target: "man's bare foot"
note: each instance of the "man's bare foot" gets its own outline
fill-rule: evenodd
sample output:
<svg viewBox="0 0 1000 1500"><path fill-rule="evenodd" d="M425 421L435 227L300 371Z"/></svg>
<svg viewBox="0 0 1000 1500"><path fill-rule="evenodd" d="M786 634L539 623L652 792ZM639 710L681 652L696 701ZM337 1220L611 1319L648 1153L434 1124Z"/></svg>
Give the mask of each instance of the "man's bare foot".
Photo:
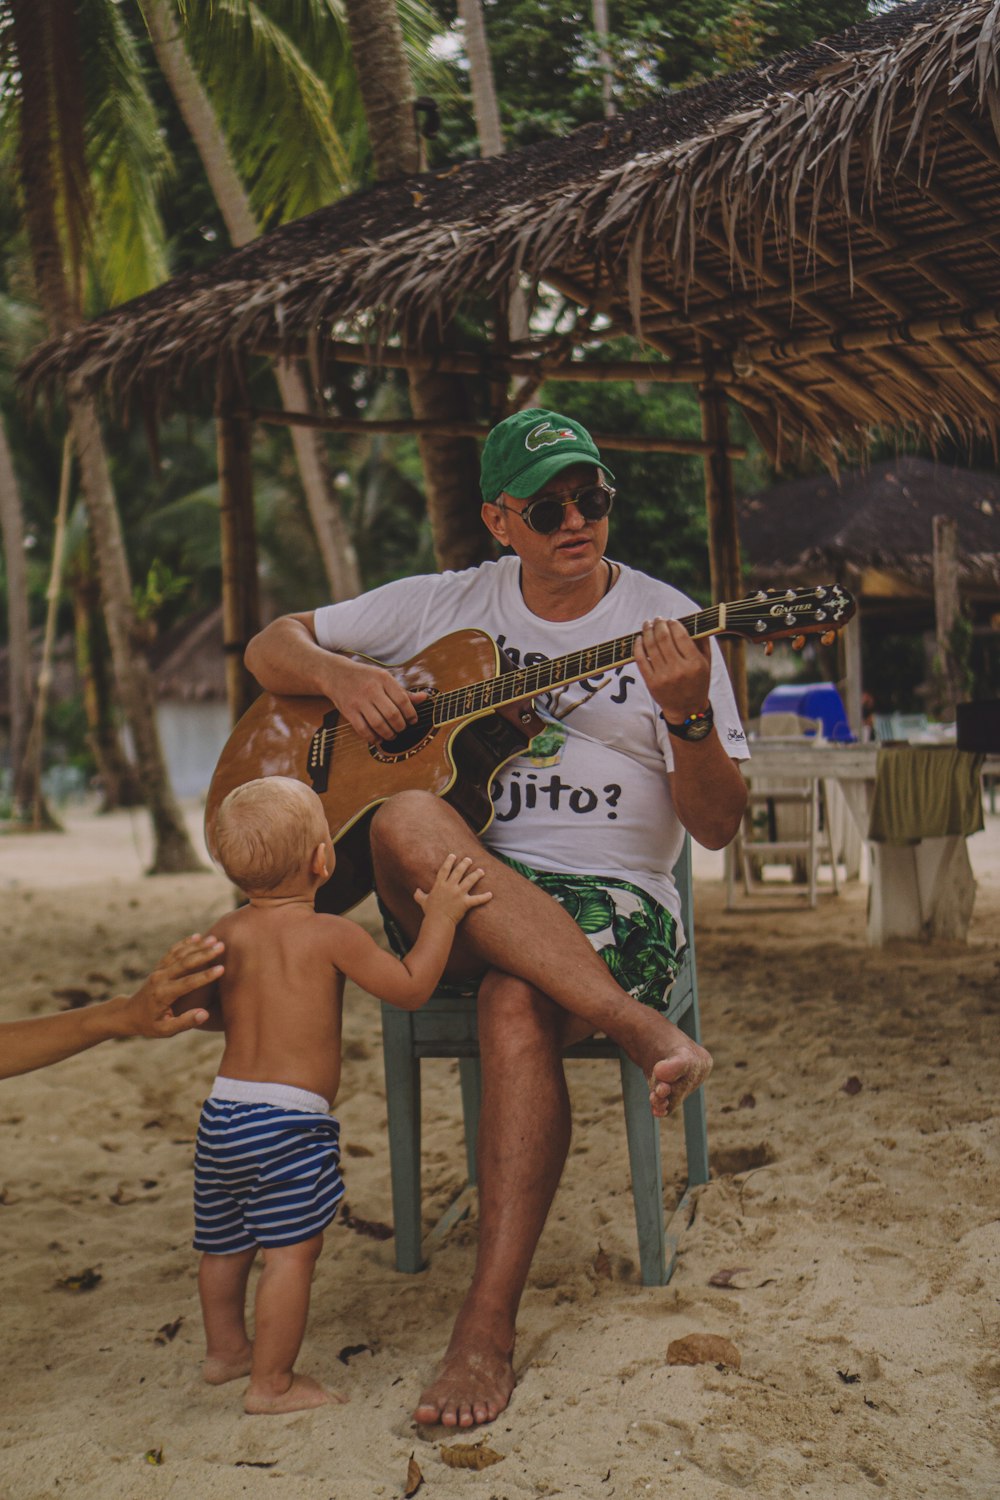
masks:
<svg viewBox="0 0 1000 1500"><path fill-rule="evenodd" d="M651 1109L655 1117L660 1118L674 1113L678 1106L708 1078L713 1065L712 1057L704 1048L686 1038L685 1045L679 1046L667 1056L655 1063L649 1076Z"/></svg>
<svg viewBox="0 0 1000 1500"><path fill-rule="evenodd" d="M249 1414L281 1414L318 1407L328 1404L345 1404L348 1398L336 1392L328 1391L309 1376L293 1373L286 1389L280 1392L265 1388L255 1390L252 1381L244 1400L244 1411Z"/></svg>
<svg viewBox="0 0 1000 1500"><path fill-rule="evenodd" d="M252 1346L248 1341L245 1350L234 1355L207 1355L201 1368L204 1381L213 1385L220 1385L236 1379L244 1378L250 1374L252 1355Z"/></svg>
<svg viewBox="0 0 1000 1500"><path fill-rule="evenodd" d="M493 1421L507 1405L516 1384L511 1356L488 1341L471 1341L450 1347L434 1380L423 1392L414 1414L416 1422L425 1425L466 1428Z"/></svg>

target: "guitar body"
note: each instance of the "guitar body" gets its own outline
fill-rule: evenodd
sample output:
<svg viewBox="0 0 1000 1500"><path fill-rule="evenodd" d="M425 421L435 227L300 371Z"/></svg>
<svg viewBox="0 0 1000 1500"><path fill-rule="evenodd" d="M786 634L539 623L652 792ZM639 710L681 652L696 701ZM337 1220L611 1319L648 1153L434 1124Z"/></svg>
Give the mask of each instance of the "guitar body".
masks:
<svg viewBox="0 0 1000 1500"><path fill-rule="evenodd" d="M368 834L371 815L382 802L404 790L424 790L448 800L478 834L492 822L491 781L502 765L522 752L543 724L528 700L491 709L442 727L425 722L390 741L371 746L356 735L325 698L262 694L238 723L222 753L208 792L205 816L206 843L216 858L215 827L219 806L230 790L258 777L286 775L315 788L322 801L337 855L334 875L316 898L318 911L344 912L371 892L374 884ZM474 628L445 636L403 664L389 668L406 689L435 694L482 682L512 668L490 635Z"/></svg>

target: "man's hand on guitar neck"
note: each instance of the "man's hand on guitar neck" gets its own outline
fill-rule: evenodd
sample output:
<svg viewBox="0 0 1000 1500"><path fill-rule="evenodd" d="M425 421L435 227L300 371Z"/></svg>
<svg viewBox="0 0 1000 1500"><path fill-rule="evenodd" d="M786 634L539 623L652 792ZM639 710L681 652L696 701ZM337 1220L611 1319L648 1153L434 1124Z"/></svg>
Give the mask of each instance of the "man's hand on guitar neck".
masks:
<svg viewBox="0 0 1000 1500"><path fill-rule="evenodd" d="M417 707L428 697L425 692L410 693L386 668L326 650L316 640L312 613L280 617L251 641L246 654L246 665L264 688L274 693L322 696L332 702L355 732L369 744L392 738L417 720Z"/></svg>

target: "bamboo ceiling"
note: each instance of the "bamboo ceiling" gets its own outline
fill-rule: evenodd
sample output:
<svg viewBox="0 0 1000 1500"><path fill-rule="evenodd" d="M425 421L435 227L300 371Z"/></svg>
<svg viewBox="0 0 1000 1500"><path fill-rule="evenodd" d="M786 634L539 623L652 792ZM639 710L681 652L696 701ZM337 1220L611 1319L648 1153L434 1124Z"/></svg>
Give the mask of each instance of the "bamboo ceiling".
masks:
<svg viewBox="0 0 1000 1500"><path fill-rule="evenodd" d="M632 332L650 353L646 378L719 384L742 406L773 455L801 440L832 460L839 446L879 428L996 437L1000 394L1000 0L925 0L899 6L872 22L756 69L663 97L654 105L513 154L378 186L274 231L203 272L181 277L36 351L23 372L30 391L76 380L116 402L136 400L161 410L198 371L211 379L220 361L281 352L308 356L319 386L325 361L368 357L348 343L373 341L393 363L405 358L392 344L436 356L441 329L464 302L505 301L515 285L555 288L578 310L570 331L506 350L506 371L581 373L608 332ZM482 356L465 355L465 369L488 373Z"/></svg>

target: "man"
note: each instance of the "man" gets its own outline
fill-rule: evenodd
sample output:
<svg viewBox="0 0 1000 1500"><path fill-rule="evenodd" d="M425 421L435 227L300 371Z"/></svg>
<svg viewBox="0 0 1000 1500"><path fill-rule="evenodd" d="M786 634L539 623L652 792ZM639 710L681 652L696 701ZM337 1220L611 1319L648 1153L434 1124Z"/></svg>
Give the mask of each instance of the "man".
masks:
<svg viewBox="0 0 1000 1500"><path fill-rule="evenodd" d="M745 742L719 652L676 622L696 607L676 590L605 558L613 478L586 429L560 414L534 408L511 416L491 431L482 452L482 517L493 537L513 554L464 572L399 580L357 600L276 621L251 642L246 664L269 691L326 696L366 741L390 740L416 719L417 701L387 669L337 653L354 651L398 663L453 629L481 626L522 666L635 633L635 665L574 683L535 703L549 722L528 753L506 766L494 785L495 818L480 843L448 804L423 792L405 792L381 804L372 821L372 845L379 898L391 914L390 937L411 942L420 916L410 894L450 851L475 857L494 900L469 915L456 941L448 976L478 979L483 1095L478 1151L480 1229L475 1273L440 1370L415 1409L418 1422L464 1427L493 1420L511 1398L516 1313L532 1258L565 1162L571 1128L561 1049L598 1030L610 1035L645 1070L656 1115L669 1113L709 1075L711 1057L664 1018L661 997L676 971L680 903L669 875L687 830L707 847L720 848L732 838L746 803L743 779L725 744L745 756ZM597 920L604 963L563 907L574 910L589 933Z"/></svg>

